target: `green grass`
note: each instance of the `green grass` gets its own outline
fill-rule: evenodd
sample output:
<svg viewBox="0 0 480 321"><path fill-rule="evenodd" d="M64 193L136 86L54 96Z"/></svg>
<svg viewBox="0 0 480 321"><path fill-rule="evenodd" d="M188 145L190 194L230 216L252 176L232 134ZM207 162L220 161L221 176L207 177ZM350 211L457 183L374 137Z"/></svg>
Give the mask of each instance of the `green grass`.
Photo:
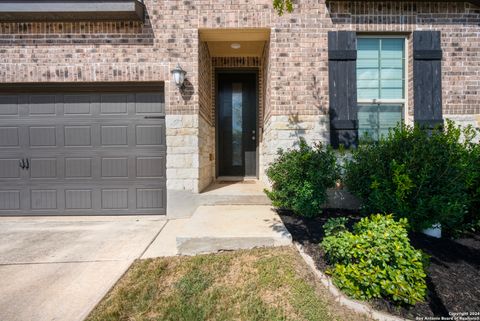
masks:
<svg viewBox="0 0 480 321"><path fill-rule="evenodd" d="M125 275L95 309L87 319L91 321L126 320L198 321L209 320L244 320L253 321L310 320L314 321L341 320L353 321L366 319L337 306L324 288L319 285L294 249L287 247L272 249L260 249L190 257L162 258L136 261Z"/></svg>

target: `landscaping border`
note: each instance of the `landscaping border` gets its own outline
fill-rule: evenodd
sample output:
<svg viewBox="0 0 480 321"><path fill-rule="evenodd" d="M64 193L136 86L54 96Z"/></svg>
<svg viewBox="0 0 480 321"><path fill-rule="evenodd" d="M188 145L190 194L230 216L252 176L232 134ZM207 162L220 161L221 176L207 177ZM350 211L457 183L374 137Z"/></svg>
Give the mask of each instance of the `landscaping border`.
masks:
<svg viewBox="0 0 480 321"><path fill-rule="evenodd" d="M412 320L394 316L376 310L371 307L367 304L349 298L340 291L333 283L330 277L326 275L316 267L313 258L305 252L303 246L297 242L292 242L307 265L308 265L315 275L334 297L336 302L358 313L364 314L369 316L379 321L412 321Z"/></svg>

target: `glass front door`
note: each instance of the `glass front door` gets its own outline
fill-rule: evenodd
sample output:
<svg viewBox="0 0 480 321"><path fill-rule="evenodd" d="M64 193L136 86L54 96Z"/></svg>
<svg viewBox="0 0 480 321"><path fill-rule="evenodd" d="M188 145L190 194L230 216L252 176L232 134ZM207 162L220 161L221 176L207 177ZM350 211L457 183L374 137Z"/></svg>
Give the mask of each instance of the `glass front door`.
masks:
<svg viewBox="0 0 480 321"><path fill-rule="evenodd" d="M218 172L219 176L256 176L257 125L256 123L257 107L257 82L255 73L218 73L217 115L218 161Z"/></svg>

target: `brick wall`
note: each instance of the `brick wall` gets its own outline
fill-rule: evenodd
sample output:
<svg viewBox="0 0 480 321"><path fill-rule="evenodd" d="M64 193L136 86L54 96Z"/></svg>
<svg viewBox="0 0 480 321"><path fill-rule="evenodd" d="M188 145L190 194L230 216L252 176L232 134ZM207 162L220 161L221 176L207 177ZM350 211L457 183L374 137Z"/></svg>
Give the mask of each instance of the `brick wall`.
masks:
<svg viewBox="0 0 480 321"><path fill-rule="evenodd" d="M480 108L480 45L480 8L466 2L412 2L389 2L385 3L377 2L331 2L328 8L333 25L340 29L373 32L403 32L408 35L415 30L441 30L443 55L442 70L442 90L443 108L445 114L480 114ZM409 89L412 87L412 63L409 63ZM413 109L413 92L409 90L409 106ZM413 114L411 108L408 114ZM412 56L410 51L410 62ZM409 45L411 50L411 41Z"/></svg>
<svg viewBox="0 0 480 321"><path fill-rule="evenodd" d="M296 133L328 141L328 127L325 123L328 104L327 35L328 30L354 30L359 32L400 33L410 37L412 31L433 29L442 31L443 63L442 87L444 114L478 126L480 110L480 9L469 3L398 1L381 2L347 1L302 0L296 4L294 13L278 17L272 9L271 0L191 0L187 1L165 0L145 0L148 16L145 22L11 23L0 23L0 83L33 82L166 81L166 109L168 115L189 115L187 122L196 124L197 133L193 134L194 130L186 136L196 147L192 162L196 163L200 158L199 145L203 140L196 141L192 135L199 135L198 125L211 124L212 110L208 108L208 87L199 75L208 69L208 59L199 56L206 54L198 39L198 28L271 28L271 37L265 57L262 61L266 87L262 92L265 96L265 132L261 148L266 151L266 159L271 159L278 136L293 144L295 135L286 134L288 119L297 119L301 127ZM178 62L188 72L185 90L179 91L170 80L170 71ZM183 188L189 189L198 182L199 169L189 181ZM412 109L411 66L410 62L408 100ZM200 114L205 121L197 121ZM207 67L198 65L203 61ZM175 182L176 187L182 184Z"/></svg>
<svg viewBox="0 0 480 321"><path fill-rule="evenodd" d="M320 86L322 95L327 97L327 64L326 31L335 29L371 32L402 32L407 34L414 30L427 29L441 30L444 53L443 70L443 95L445 112L455 114L480 113L479 82L480 75L479 40L480 9L467 2L454 3L444 2L370 2L366 1L348 2L300 1L294 13L278 17L272 10L270 0L212 1L208 0L174 1L145 0L149 17L144 23L137 22L18 23L0 23L0 82L79 81L103 81L170 80L170 69L179 61L187 72L191 91L181 95L172 84L168 86L168 112L178 114L198 113L199 104L197 92L198 52L198 28L231 28L254 27L273 28L270 49L271 86L272 92L270 100L272 114L281 115L292 112L309 115L322 113L318 109L318 97L312 96L312 86Z"/></svg>
<svg viewBox="0 0 480 321"><path fill-rule="evenodd" d="M199 107L200 114L199 121L199 144L198 148L199 166L199 171L198 175L199 179L199 192L210 184L215 177L215 130L214 125L215 121L213 117L214 113L213 84L213 74L212 59L209 53L207 43L199 42L198 67L199 81L198 85Z"/></svg>

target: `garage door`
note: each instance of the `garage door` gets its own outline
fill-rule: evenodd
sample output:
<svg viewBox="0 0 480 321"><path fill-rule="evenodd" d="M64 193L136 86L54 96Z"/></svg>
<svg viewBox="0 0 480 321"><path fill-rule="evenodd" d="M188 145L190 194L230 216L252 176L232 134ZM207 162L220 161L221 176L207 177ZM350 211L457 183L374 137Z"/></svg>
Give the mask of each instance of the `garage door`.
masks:
<svg viewBox="0 0 480 321"><path fill-rule="evenodd" d="M165 164L166 160L164 95L163 86L141 90L85 89L78 91L72 89L33 91L24 93L0 92L0 215L88 215L121 214L166 214L166 189Z"/></svg>

